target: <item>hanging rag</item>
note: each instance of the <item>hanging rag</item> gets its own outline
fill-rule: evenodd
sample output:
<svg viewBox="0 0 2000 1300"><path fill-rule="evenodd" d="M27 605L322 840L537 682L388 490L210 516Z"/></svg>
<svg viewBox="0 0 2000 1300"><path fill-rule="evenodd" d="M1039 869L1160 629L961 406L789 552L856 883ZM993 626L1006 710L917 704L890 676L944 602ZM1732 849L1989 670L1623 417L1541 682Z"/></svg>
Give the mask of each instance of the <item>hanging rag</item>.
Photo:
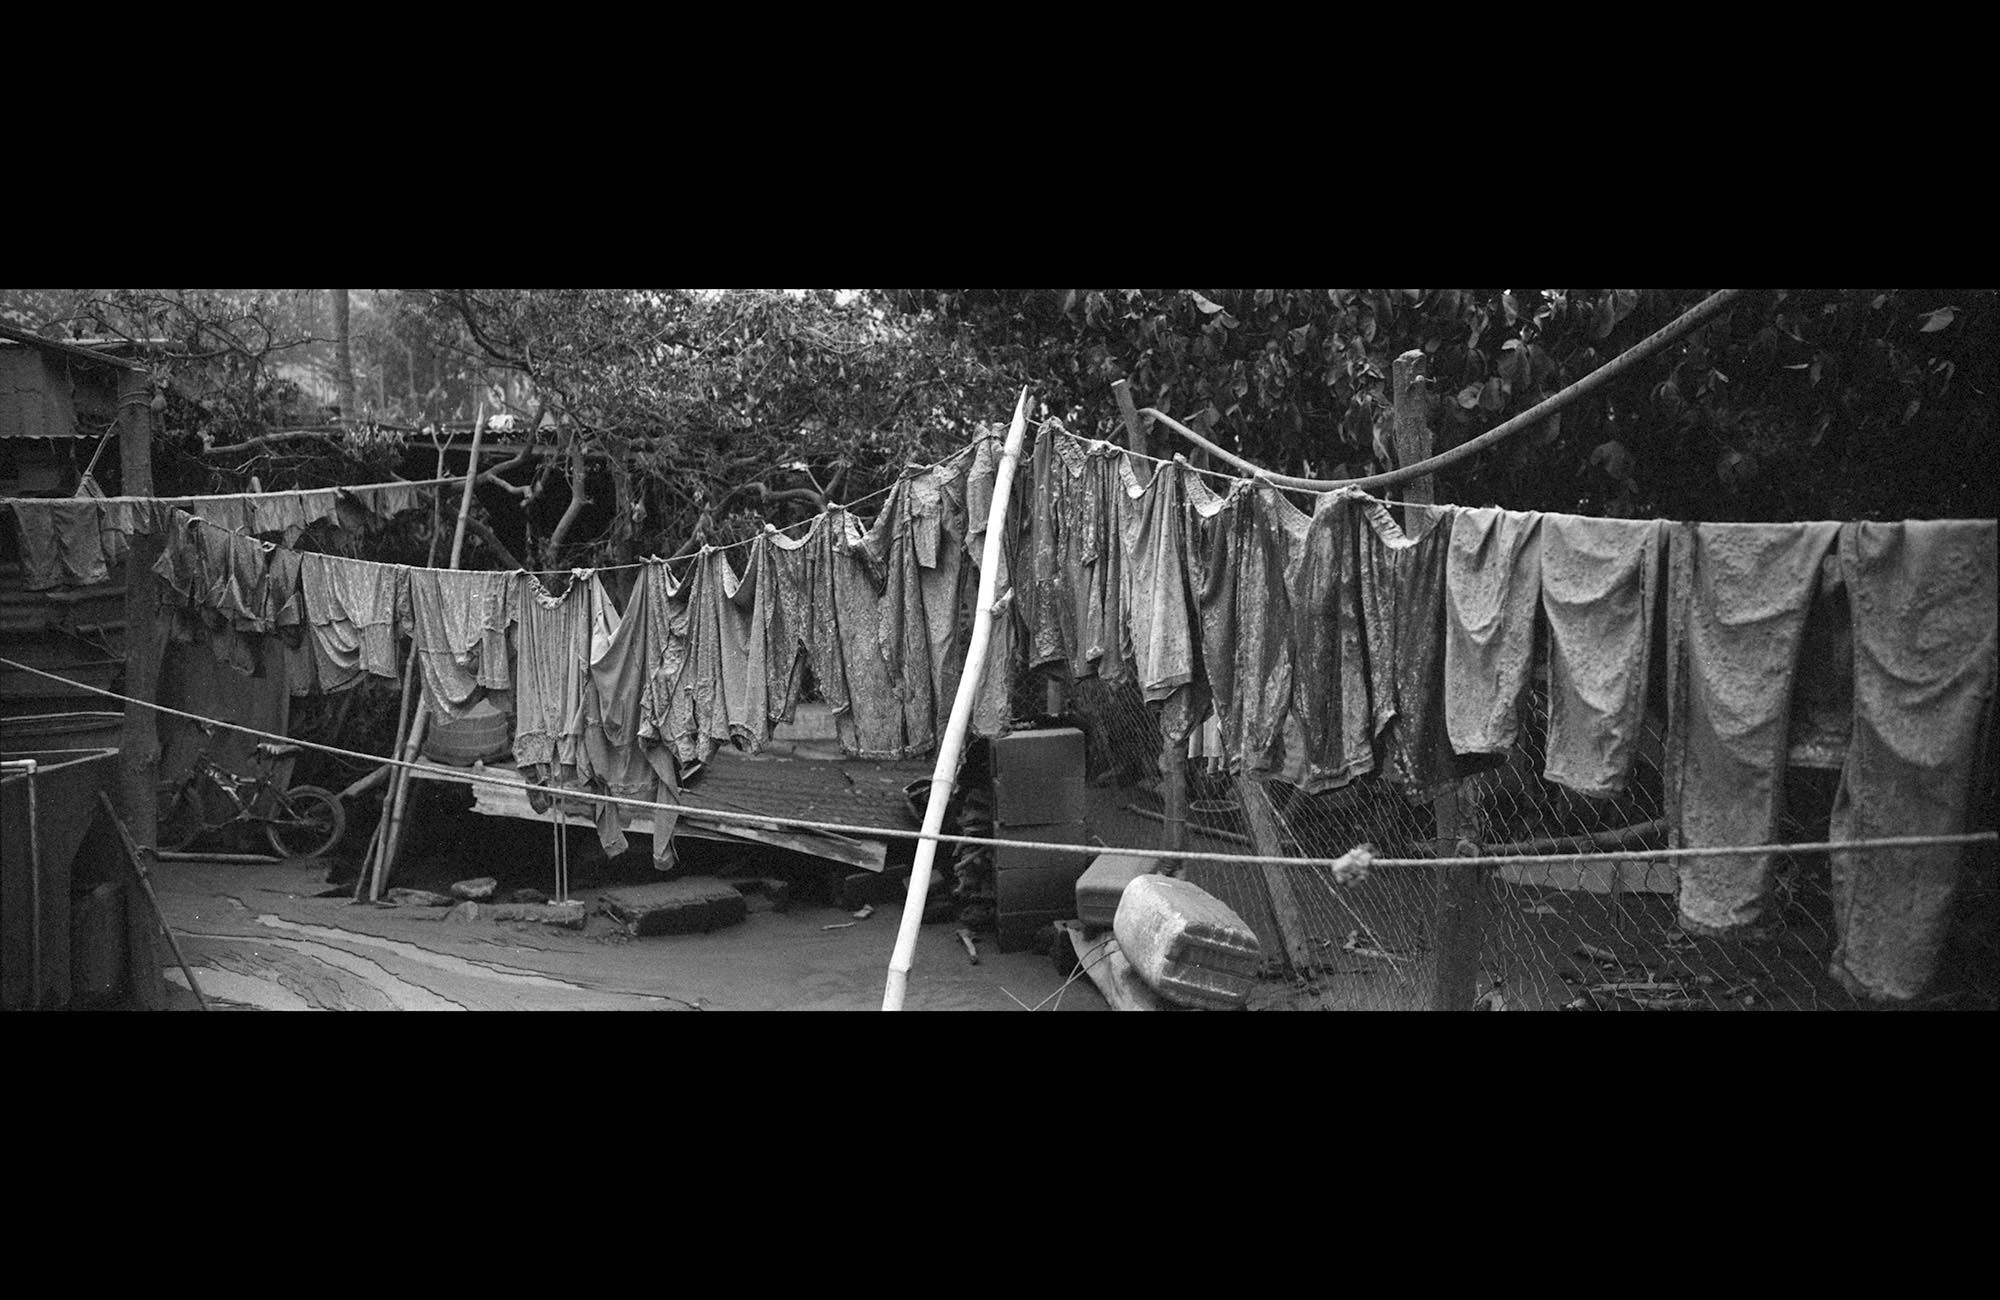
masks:
<svg viewBox="0 0 2000 1300"><path fill-rule="evenodd" d="M1421 790L1500 764L1502 756L1456 755L1449 739L1446 701L1447 568L1455 507L1404 504L1405 525L1399 526L1382 503L1362 497L1358 514L1370 526L1360 531L1362 604L1368 644L1368 690L1376 724L1380 773L1385 779Z"/></svg>
<svg viewBox="0 0 2000 1300"><path fill-rule="evenodd" d="M1994 720L1997 616L1996 525L1993 521L1928 521L1900 523L1856 522L1842 526L1839 548L1851 604L1855 670L1853 730L1832 816L1831 840L1960 833L1966 826L1971 781ZM1935 973L1957 886L1963 846L1831 853L1837 943L1830 969L1850 992L1867 998L1905 1000L1918 996Z"/></svg>
<svg viewBox="0 0 2000 1300"><path fill-rule="evenodd" d="M1096 676L1113 687L1131 676L1121 612L1123 547L1118 526L1122 455L1114 445L1100 441L1085 444L1064 435L1053 438L1055 560L1065 583L1071 611L1056 620L1061 655L1073 680Z"/></svg>
<svg viewBox="0 0 2000 1300"><path fill-rule="evenodd" d="M1661 553L1661 522L1548 514L1542 517L1542 606L1550 631L1550 711L1545 778L1590 797L1610 797L1623 793L1643 726Z"/></svg>
<svg viewBox="0 0 2000 1300"><path fill-rule="evenodd" d="M1519 735L1519 702L1531 679L1537 615L1542 596L1540 512L1519 513L1491 508L1461 508L1452 520L1446 570L1445 698L1448 740L1459 755L1506 755Z"/></svg>
<svg viewBox="0 0 2000 1300"><path fill-rule="evenodd" d="M1838 541L1838 523L1669 525L1669 687L1666 785L1668 816L1676 847L1720 847L1778 841L1791 713L1808 615L1825 560ZM1679 864L1679 904L1683 926L1697 933L1716 933L1760 920L1771 882L1771 860L1760 857L1690 858Z"/></svg>
<svg viewBox="0 0 2000 1300"><path fill-rule="evenodd" d="M1028 541L1031 588L1026 611L1030 636L1028 667L1033 668L1064 659L1076 639L1074 577L1063 562L1063 542L1068 522L1063 513L1066 502L1068 469L1057 448L1063 441L1059 434L1046 433L1036 438L1032 459Z"/></svg>

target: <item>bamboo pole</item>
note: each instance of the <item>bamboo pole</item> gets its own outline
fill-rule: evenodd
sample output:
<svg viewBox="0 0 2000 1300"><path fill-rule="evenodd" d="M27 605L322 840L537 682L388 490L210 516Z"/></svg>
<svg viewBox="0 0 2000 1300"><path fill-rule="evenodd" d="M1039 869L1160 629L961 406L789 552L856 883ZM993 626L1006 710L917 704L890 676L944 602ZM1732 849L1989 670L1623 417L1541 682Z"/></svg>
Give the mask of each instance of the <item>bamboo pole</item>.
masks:
<svg viewBox="0 0 2000 1300"><path fill-rule="evenodd" d="M984 679L993 621L1001 594L997 592L1008 506L1025 431L1028 390L1024 385L1003 448L988 519L982 559L975 620L965 662L945 734L940 744L922 829L925 835L939 834L947 804L955 786L958 765L975 699ZM906 987L926 901L938 840L922 839L915 852L910 883L889 968L882 1011L902 1011Z"/></svg>
<svg viewBox="0 0 2000 1300"><path fill-rule="evenodd" d="M386 883L398 852L408 795L412 778L409 767L401 768L380 864L375 874L371 897L379 898L381 889ZM485 424L483 401L479 408L470 455L469 472L464 483L448 569L458 570L478 467ZM420 694L402 757L405 764L414 763L426 734L430 715L426 702ZM411 676L416 674L416 652L413 645Z"/></svg>

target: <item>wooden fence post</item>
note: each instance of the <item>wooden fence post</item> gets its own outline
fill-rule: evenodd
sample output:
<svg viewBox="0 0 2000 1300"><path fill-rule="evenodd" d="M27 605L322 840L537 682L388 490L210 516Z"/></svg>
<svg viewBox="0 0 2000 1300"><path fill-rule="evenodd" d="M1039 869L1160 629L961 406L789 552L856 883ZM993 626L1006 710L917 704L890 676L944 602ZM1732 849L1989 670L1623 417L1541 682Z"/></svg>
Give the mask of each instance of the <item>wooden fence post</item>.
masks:
<svg viewBox="0 0 2000 1300"><path fill-rule="evenodd" d="M1470 863L1437 867L1437 889L1433 920L1433 976L1429 1002L1432 1010L1470 1010L1477 994L1480 953L1483 939L1486 868ZM1396 358L1393 373L1394 442L1398 463L1408 466L1433 455L1433 442L1425 411L1425 354L1417 349ZM1459 856L1466 822L1462 784L1455 779L1438 786L1431 796L1435 827L1431 850L1436 857ZM1405 484L1401 498L1406 505L1431 505L1435 500L1433 476L1425 475Z"/></svg>

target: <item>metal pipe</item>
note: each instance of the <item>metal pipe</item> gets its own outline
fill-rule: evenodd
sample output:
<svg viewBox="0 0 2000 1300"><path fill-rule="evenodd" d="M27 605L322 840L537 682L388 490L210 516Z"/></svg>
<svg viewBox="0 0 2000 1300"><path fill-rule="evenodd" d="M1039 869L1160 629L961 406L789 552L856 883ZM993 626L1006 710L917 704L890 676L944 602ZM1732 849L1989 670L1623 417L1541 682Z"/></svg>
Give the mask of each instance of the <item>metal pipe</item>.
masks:
<svg viewBox="0 0 2000 1300"><path fill-rule="evenodd" d="M1247 473L1263 476L1278 487L1319 493L1349 487L1361 490L1382 490L1439 471L1490 447L1528 427L1650 357L1716 313L1744 291L1729 289L1717 291L1681 316L1576 382L1495 428L1460 445L1409 466L1372 476L1341 480L1321 480L1271 473L1221 448L1193 430L1153 408L1143 408L1139 414L1155 418L1198 447Z"/></svg>

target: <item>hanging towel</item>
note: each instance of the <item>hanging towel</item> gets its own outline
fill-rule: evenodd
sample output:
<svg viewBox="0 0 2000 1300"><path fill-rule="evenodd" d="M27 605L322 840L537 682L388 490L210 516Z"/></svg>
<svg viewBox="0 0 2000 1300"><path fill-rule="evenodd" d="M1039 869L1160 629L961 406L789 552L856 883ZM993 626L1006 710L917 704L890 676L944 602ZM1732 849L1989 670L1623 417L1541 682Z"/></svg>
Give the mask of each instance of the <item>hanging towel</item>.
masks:
<svg viewBox="0 0 2000 1300"><path fill-rule="evenodd" d="M1590 797L1608 797L1622 794L1643 725L1660 555L1660 521L1590 518L1550 513L1542 517L1542 606L1550 628L1550 716L1546 778Z"/></svg>
<svg viewBox="0 0 2000 1300"><path fill-rule="evenodd" d="M1670 676L1666 783L1669 825L1676 827L1676 847L1715 847L1776 842L1782 805L1790 714L1807 619L1824 560L1839 538L1837 523L1741 524L1676 524L1669 527ZM1772 876L1769 856L1688 859L1679 864L1679 903L1683 925L1698 933L1712 933L1759 921Z"/></svg>
<svg viewBox="0 0 2000 1300"><path fill-rule="evenodd" d="M493 698L491 694L510 692L512 681L508 666L507 633L515 618L519 574L412 569L408 578L412 620L412 651L417 655L426 703L436 716L460 720L484 699L506 712L512 712L511 697Z"/></svg>
<svg viewBox="0 0 2000 1300"><path fill-rule="evenodd" d="M1518 704L1531 675L1537 614L1541 604L1541 514L1480 508L1459 510L1452 521L1446 569L1445 686L1447 730L1451 746L1461 755L1505 755L1517 741L1519 726Z"/></svg>
<svg viewBox="0 0 2000 1300"><path fill-rule="evenodd" d="M1832 817L1832 840L1956 833L1965 830L1969 787L1985 731L1992 726L1996 672L1996 525L1992 520L1844 524L1839 545L1851 603L1855 657L1855 721ZM1869 998L1906 1000L1918 996L1935 971L1953 901L1963 848L1945 847L1831 853L1837 943L1831 971L1852 993Z"/></svg>

